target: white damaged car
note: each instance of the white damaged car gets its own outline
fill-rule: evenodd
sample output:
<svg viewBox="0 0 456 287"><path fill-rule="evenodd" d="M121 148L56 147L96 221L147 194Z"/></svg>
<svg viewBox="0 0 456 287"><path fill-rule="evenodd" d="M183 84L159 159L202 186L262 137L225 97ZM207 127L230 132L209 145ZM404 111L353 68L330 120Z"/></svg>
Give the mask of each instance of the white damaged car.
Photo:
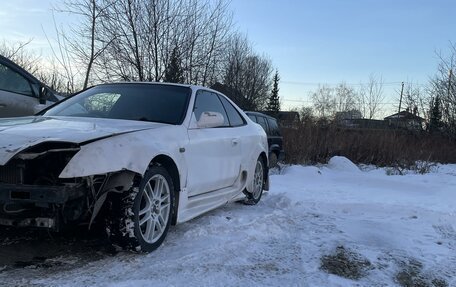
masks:
<svg viewBox="0 0 456 287"><path fill-rule="evenodd" d="M184 85L155 83L120 83L95 86L62 101L33 117L0 119L0 225L44 228L59 230L67 226L84 223L103 222L111 239L123 247L139 251L149 252L157 248L164 241L170 225L184 222L229 202L242 200L250 204L255 204L260 200L263 190L268 190L268 148L266 135L261 126L254 123L234 104L222 94L204 87Z"/></svg>

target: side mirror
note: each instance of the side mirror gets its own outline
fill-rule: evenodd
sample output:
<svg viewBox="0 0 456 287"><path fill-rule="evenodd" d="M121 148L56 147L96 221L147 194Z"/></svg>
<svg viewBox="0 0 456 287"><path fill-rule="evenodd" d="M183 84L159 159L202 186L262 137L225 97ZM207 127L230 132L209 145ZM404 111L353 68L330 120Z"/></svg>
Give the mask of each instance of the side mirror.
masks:
<svg viewBox="0 0 456 287"><path fill-rule="evenodd" d="M46 104L46 102L49 96L49 89L44 86L41 86L39 90L39 103L42 105Z"/></svg>
<svg viewBox="0 0 456 287"><path fill-rule="evenodd" d="M224 118L222 114L217 112L214 112L206 111L201 114L200 118L197 123L198 128L210 128L222 126L224 123Z"/></svg>

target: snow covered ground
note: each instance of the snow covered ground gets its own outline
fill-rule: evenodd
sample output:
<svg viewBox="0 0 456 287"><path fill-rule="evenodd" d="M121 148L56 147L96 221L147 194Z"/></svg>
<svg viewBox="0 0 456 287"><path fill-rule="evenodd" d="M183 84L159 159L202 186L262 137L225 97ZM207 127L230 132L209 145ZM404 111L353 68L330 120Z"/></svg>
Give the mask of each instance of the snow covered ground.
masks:
<svg viewBox="0 0 456 287"><path fill-rule="evenodd" d="M82 263L77 254L69 254L62 257L46 260L60 260L58 266L47 268L33 266L0 270L0 286L227 286L394 286L407 284L425 286L456 286L456 165L439 165L430 174L422 175L387 176L385 169L366 168L363 172L343 157L335 157L325 166L292 166L284 168L279 174L271 176L271 189L256 206L247 206L240 204L231 204L191 221L172 228L163 246L151 254L141 255L122 252L113 257L105 256ZM351 265L336 256L341 250L363 262L369 262L360 267L359 279L352 280L335 275L322 266L322 258L336 258L334 264L342 263L341 271L351 272Z"/></svg>

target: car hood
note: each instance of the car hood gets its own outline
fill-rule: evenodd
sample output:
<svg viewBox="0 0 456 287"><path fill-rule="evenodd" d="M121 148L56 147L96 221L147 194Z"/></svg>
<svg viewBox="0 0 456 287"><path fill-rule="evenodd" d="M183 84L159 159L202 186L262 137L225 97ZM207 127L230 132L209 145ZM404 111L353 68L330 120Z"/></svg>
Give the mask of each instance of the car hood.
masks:
<svg viewBox="0 0 456 287"><path fill-rule="evenodd" d="M15 155L21 151L31 146L47 141L68 142L79 144L117 135L142 130L159 128L167 124L124 120L71 117L46 117L39 116L35 117L28 117L0 119L0 165L4 165Z"/></svg>

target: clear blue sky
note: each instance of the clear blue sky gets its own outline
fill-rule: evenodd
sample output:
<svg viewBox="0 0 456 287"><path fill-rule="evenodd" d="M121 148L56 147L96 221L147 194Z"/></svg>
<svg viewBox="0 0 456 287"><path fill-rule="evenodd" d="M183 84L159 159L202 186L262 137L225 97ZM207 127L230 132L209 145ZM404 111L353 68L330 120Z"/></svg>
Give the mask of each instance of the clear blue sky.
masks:
<svg viewBox="0 0 456 287"><path fill-rule="evenodd" d="M411 81L424 84L435 71L438 61L434 51L440 50L445 51L450 41L456 41L456 0L408 0L332 0L310 1L288 0L231 0L235 19L240 31L246 32L257 50L268 54L281 75L281 95L285 100L297 99L308 100L309 90L315 89L316 85L289 83L293 82L334 84L344 81L348 83L358 83L366 81L370 73L382 75L385 82ZM400 84L386 86L385 91L390 97L390 102L396 98L395 91L400 88ZM294 103L285 101L286 106Z"/></svg>
<svg viewBox="0 0 456 287"><path fill-rule="evenodd" d="M280 95L284 101L285 106L300 105L309 99L309 91L318 87L313 83L323 83L336 84L342 81L356 84L366 81L370 73L382 75L385 82L411 81L424 84L435 71L438 61L434 51L446 51L450 40L456 42L456 0L316 0L312 1L296 0L231 0L231 7L238 31L246 33L258 52L268 55L281 75ZM44 31L52 38L54 34L52 17L50 7L61 2L56 0L0 0L0 40L15 41L33 38L32 46L46 53L48 46ZM397 97L396 93L401 84L388 85L385 90L391 101ZM66 22L66 18L57 18L58 23Z"/></svg>

